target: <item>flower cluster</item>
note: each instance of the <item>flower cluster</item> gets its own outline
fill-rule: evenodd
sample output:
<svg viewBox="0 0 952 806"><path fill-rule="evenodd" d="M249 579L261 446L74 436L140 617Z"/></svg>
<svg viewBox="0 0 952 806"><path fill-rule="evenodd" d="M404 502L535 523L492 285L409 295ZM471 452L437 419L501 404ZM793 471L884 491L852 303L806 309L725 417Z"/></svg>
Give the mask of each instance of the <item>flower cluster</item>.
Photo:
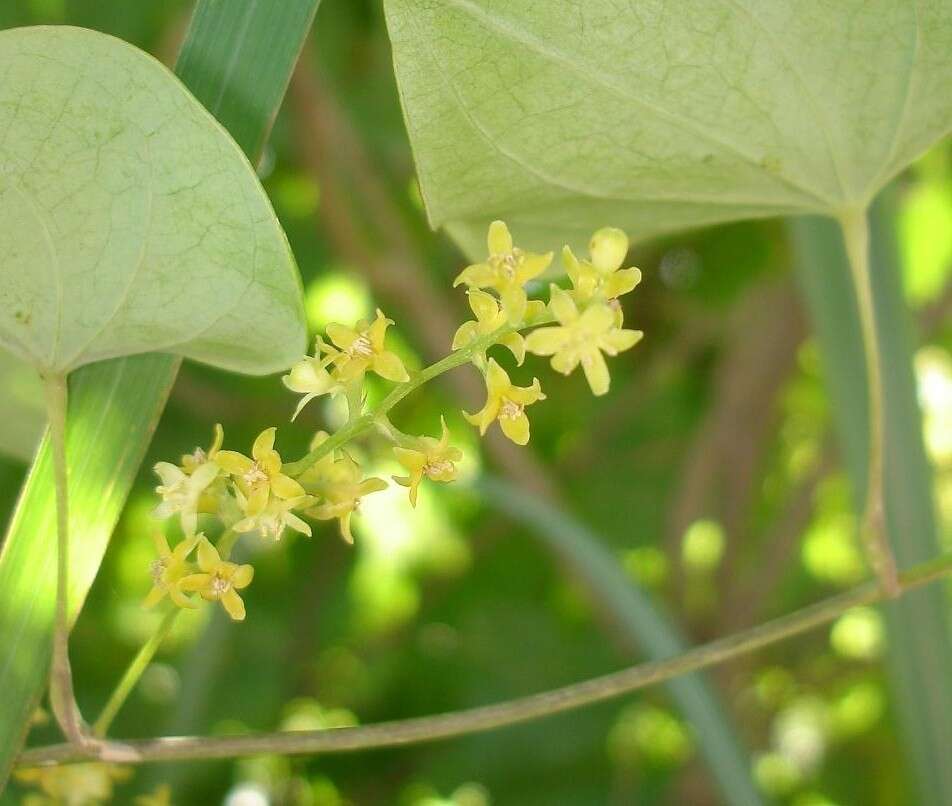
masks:
<svg viewBox="0 0 952 806"><path fill-rule="evenodd" d="M115 785L126 781L134 775L130 767L97 762L82 763L18 769L13 776L22 784L34 787L40 791L28 794L21 802L22 806L91 806L108 802L113 798ZM163 783L150 794L136 796L132 802L137 806L171 806L171 788Z"/></svg>
<svg viewBox="0 0 952 806"><path fill-rule="evenodd" d="M365 496L389 487L385 480L366 472L347 444L373 428L386 442L385 458L400 468L391 480L407 488L411 505L416 506L423 481L446 483L455 480L462 451L450 444L450 432L443 418L439 436L409 435L394 427L386 415L407 394L442 372L470 361L484 377L487 401L477 413L462 413L484 435L495 422L507 438L522 446L530 440L529 406L546 399L537 377L526 387L517 384L489 351L498 345L507 349L520 367L527 353L548 357L555 371L568 375L580 366L595 396L608 392L610 378L605 356L614 356L638 343L642 332L624 328L620 296L631 291L641 279L638 268L621 268L629 247L627 236L614 227L598 230L589 243L589 259L578 259L567 245L561 257L571 288L549 283L549 302L528 299L530 290L552 263L553 253L538 254L515 247L507 225L497 220L489 226L487 260L465 267L453 285L465 285L474 319L461 325L453 338L451 355L412 376L397 353L387 347L387 330L394 323L378 309L372 321L361 320L352 326L329 323L325 336L316 338L314 353L295 364L281 380L287 388L301 397L290 419L294 420L314 399L341 397L347 404L348 420L335 435L317 431L304 458L287 464L275 447L276 427L265 428L254 441L249 455L223 448L224 431L217 425L211 447L182 456L179 463L159 462L154 469L159 477L157 518L177 515L183 536L173 549L165 535L155 535L157 558L152 565L153 586L145 601L150 607L166 599L181 609L197 607L201 601L218 601L234 620L244 619L245 607L239 592L252 582L253 567L229 561L236 537L248 533L275 542L288 530L311 536L308 521L337 520L343 538L352 543L351 519ZM389 395L369 411L365 386L368 372L395 386ZM215 546L198 529L200 517L216 518L223 531Z"/></svg>

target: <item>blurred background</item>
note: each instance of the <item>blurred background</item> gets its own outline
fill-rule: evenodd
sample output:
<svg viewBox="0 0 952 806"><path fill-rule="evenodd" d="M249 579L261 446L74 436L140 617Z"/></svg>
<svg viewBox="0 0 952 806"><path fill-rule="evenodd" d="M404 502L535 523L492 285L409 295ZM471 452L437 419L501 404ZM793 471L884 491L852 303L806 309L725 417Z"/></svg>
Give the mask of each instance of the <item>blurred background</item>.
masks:
<svg viewBox="0 0 952 806"><path fill-rule="evenodd" d="M593 399L580 373L564 380L539 359L528 359L550 399L532 410L533 441L523 450L493 436L480 443L458 412L481 404L481 380L465 367L402 404L394 418L405 431L436 434L441 411L467 457L463 484L426 488L414 512L400 487L367 498L355 523L356 546L344 545L334 524L318 524L312 540L291 536L275 547L252 546L257 571L244 624L232 625L212 607L182 619L115 724L117 737L313 728L376 722L463 708L527 694L607 672L644 659L651 641L698 643L769 619L859 583L868 573L856 541L853 497L824 365L795 271L795 233L782 221L758 221L705 230L635 245L629 262L642 267L644 282L626 301L626 321L647 334L640 346L612 361L612 391ZM448 238L427 228L396 91L386 30L379 0L325 0L259 170L301 267L311 332L382 309L397 322L392 338L408 366L420 367L447 352L455 327L468 316L464 295L450 286L465 260ZM171 784L175 804L425 805L722 803L723 798L701 756L704 740L662 687L635 696L490 734L391 751L308 759L263 758L144 767L118 791L119 804L162 781ZM917 803L915 748L904 742L887 668L892 639L879 609L861 608L823 628L714 669L706 678L750 755L751 775L766 800L805 806ZM228 447L244 450L262 427L279 424L278 449L297 456L317 428L334 426L340 413L315 405L289 425L295 401L276 378L250 379L185 364L72 640L74 672L83 709L94 714L159 616L142 610L152 552L153 465L208 443L214 421L223 423ZM952 150L945 142L899 179L878 221L898 238L898 264L913 337L916 387L934 489L918 492L936 512L935 540L952 549ZM172 63L188 19L189 3L110 0L15 0L0 5L0 27L42 23L76 24L116 35ZM25 424L0 444L0 524L6 524L42 422L29 381L0 362L1 418ZM53 741L54 729L38 726L35 740ZM20 802L15 785L0 802Z"/></svg>

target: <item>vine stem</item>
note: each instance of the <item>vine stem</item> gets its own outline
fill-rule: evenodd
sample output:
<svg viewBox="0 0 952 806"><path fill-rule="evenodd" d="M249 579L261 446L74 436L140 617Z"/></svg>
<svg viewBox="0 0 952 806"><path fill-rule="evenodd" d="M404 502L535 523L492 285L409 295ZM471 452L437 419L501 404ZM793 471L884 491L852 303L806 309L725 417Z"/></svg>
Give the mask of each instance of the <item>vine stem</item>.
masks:
<svg viewBox="0 0 952 806"><path fill-rule="evenodd" d="M173 609L167 612L150 638L143 645L127 668L93 726L94 735L101 738L105 737L113 721L156 653L161 644L171 631L181 610Z"/></svg>
<svg viewBox="0 0 952 806"><path fill-rule="evenodd" d="M669 659L640 664L626 669L531 696L461 711L359 727L215 737L164 737L123 743L124 760L133 763L229 758L262 754L306 754L335 753L407 745L486 731L559 713L618 697L678 676L710 667L829 623L853 607L874 604L890 596L879 584L871 582L751 629L718 639ZM31 766L97 759L97 749L65 744L30 749L19 756L17 766ZM906 592L952 574L952 552L916 566L899 575L900 591Z"/></svg>
<svg viewBox="0 0 952 806"><path fill-rule="evenodd" d="M895 558L890 545L886 527L884 500L884 456L885 450L884 401L882 379L882 361L877 329L869 257L869 236L866 208L843 212L839 218L847 253L859 311L867 377L869 430L867 481L865 500L861 521L861 530L869 561L883 589L890 598L898 597L900 591Z"/></svg>
<svg viewBox="0 0 952 806"><path fill-rule="evenodd" d="M68 476L65 443L66 418L68 405L68 389L66 377L60 373L43 376L46 403L52 449L56 501L57 559L56 600L50 684L50 703L55 717L66 738L73 743L82 744L86 739L82 717L75 699L68 649L70 627L68 609L69 557L69 535Z"/></svg>

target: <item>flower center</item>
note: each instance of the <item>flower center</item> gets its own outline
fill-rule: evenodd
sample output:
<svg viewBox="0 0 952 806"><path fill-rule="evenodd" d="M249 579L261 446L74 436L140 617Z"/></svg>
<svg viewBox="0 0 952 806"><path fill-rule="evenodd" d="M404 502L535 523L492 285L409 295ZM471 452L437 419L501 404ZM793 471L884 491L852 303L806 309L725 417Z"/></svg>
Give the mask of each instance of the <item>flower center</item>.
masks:
<svg viewBox="0 0 952 806"><path fill-rule="evenodd" d="M268 474L261 468L260 464L256 461L252 465L242 476L243 480L251 487L256 487L268 480Z"/></svg>
<svg viewBox="0 0 952 806"><path fill-rule="evenodd" d="M262 515L259 520L259 529L263 537L267 538L269 537L276 541L280 539L284 526L282 518L278 515L274 514Z"/></svg>
<svg viewBox="0 0 952 806"><path fill-rule="evenodd" d="M435 458L437 459L431 459L424 465L423 470L424 474L429 478L453 471L453 463L447 460Z"/></svg>
<svg viewBox="0 0 952 806"><path fill-rule="evenodd" d="M161 558L151 561L149 568L150 575L155 585L161 583L163 576L168 564L166 559Z"/></svg>
<svg viewBox="0 0 952 806"><path fill-rule="evenodd" d="M503 398L500 406L499 417L502 419L516 419L523 413L524 407L520 404L513 402L507 398Z"/></svg>
<svg viewBox="0 0 952 806"><path fill-rule="evenodd" d="M362 334L355 339L350 346L349 351L352 355L364 357L369 357L373 355L373 348L370 340L367 336Z"/></svg>
<svg viewBox="0 0 952 806"><path fill-rule="evenodd" d="M231 587L231 581L216 573L212 578L210 585L211 592L217 596L220 596L227 592Z"/></svg>
<svg viewBox="0 0 952 806"><path fill-rule="evenodd" d="M511 280L515 279L518 266L521 260L521 250L515 247L511 252L497 256L494 261L498 270L501 272L506 279Z"/></svg>

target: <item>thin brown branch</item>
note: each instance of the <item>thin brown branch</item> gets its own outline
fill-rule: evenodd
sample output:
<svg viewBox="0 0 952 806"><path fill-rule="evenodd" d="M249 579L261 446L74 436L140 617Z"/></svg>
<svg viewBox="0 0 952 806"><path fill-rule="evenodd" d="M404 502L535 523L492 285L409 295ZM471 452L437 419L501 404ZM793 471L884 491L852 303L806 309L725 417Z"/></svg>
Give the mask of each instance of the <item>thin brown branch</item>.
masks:
<svg viewBox="0 0 952 806"><path fill-rule="evenodd" d="M704 644L673 658L636 665L620 671L518 699L446 714L350 728L219 737L168 737L134 741L99 749L63 744L33 749L22 753L17 762L22 767L117 756L130 763L227 758L261 754L312 755L402 746L472 734L553 715L610 699L736 658L828 623L853 607L882 601L887 595L876 583L868 583L848 592L822 601L756 627ZM902 573L898 579L902 594L952 574L952 554L947 554Z"/></svg>

